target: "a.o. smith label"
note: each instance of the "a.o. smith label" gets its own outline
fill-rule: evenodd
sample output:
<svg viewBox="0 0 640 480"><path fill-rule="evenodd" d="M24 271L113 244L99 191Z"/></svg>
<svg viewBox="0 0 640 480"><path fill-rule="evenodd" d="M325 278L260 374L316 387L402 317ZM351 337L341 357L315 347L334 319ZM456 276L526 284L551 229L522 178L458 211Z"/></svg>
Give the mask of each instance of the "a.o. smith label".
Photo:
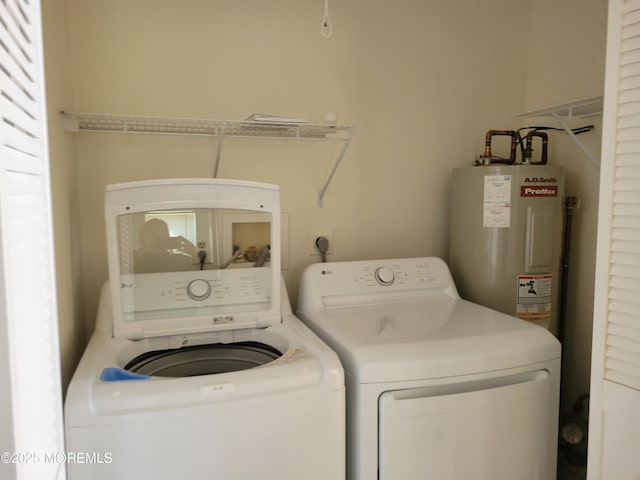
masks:
<svg viewBox="0 0 640 480"><path fill-rule="evenodd" d="M558 187L554 185L550 186L532 186L522 185L520 188L520 197L558 197Z"/></svg>

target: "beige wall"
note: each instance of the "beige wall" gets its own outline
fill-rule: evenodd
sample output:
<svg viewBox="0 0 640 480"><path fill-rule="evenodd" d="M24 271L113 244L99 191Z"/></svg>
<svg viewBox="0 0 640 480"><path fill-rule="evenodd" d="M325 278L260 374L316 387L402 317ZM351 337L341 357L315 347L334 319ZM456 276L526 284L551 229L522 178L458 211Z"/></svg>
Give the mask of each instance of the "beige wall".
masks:
<svg viewBox="0 0 640 480"><path fill-rule="evenodd" d="M86 340L86 329L83 299L81 260L79 246L79 238L81 226L78 220L76 167L73 138L63 133L60 122L59 111L73 106L72 84L71 80L66 5L64 0L48 0L42 2L46 87L48 113L54 233L55 239L55 252L58 298L59 332L62 378L63 385L67 385L83 350Z"/></svg>
<svg viewBox="0 0 640 480"><path fill-rule="evenodd" d="M485 129L506 127L505 114L523 109L526 63L520 59L527 47L527 32L515 20L528 17L528 2L508 0L485 2L360 1L331 3L334 36L326 40L320 33L323 2L301 2L296 0L198 1L117 0L108 2L69 0L74 103L77 111L240 119L256 112L303 116L312 122L321 122L325 110L336 110L340 122L362 124L328 192L322 209L317 207L317 195L340 148L340 144L226 139L219 177L268 181L282 186L282 209L290 215L289 270L284 274L294 302L301 269L319 258L308 256L309 236L314 229L333 229L335 260L420 255L447 256L449 174L453 167L470 163L480 150ZM83 261L88 325L92 324L99 284L107 278L102 210L104 186L108 183L158 177L210 177L217 139L83 134L76 137Z"/></svg>
<svg viewBox="0 0 640 480"><path fill-rule="evenodd" d="M242 0L133 0L66 0L67 18L63 0L51 0L44 12L56 45L49 55L66 68L47 81L57 93L50 108L90 112L239 119L256 112L303 116L310 122L321 122L325 110L336 110L339 123L362 124L327 192L323 208L317 207L317 195L341 146L331 142L225 139L219 177L272 182L281 186L283 212L289 213L289 268L284 274L293 301L297 295L296 283L304 266L319 259L308 254L311 231L332 228L334 260L434 255L446 258L448 253L449 176L453 168L469 164L481 153L485 130L520 127L508 114L602 93L605 1L601 0L509 0L440 2L415 0L330 2L334 36L326 40L320 33L324 2ZM110 183L151 178L212 176L217 138L91 134L60 134L59 124L52 121L52 162L60 174L54 178L56 216L62 305L63 356L74 359L85 328L92 331L99 287L107 277L103 208L104 186ZM582 269L571 308L573 318L580 318L580 333L576 333L576 368L588 350L589 309L576 298L591 298L592 254L588 238L594 226L592 183L597 186L597 176L563 135L552 136L551 160L569 169L568 191L583 198L575 234L586 237L579 245ZM582 367L577 391L586 383Z"/></svg>
<svg viewBox="0 0 640 480"><path fill-rule="evenodd" d="M602 94L604 89L604 76L607 6L607 0L535 0L531 5L527 84L527 110ZM566 338L563 348L563 411L570 411L571 405L581 393L589 391L596 235L599 181L599 170L566 134L551 134L549 156L550 162L566 168L566 194L579 197L581 203L574 215L569 272L569 288L567 296ZM600 162L601 116L569 122L572 127L594 124L595 130L578 137L591 153L596 162Z"/></svg>

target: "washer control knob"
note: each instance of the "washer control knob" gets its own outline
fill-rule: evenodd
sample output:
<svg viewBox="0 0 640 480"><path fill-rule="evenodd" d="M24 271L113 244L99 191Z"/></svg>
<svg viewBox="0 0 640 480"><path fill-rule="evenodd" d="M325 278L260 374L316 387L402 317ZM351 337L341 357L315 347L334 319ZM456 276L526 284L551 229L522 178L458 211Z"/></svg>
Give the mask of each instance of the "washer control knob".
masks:
<svg viewBox="0 0 640 480"><path fill-rule="evenodd" d="M377 282L381 285L386 286L392 285L395 279L393 269L386 267L378 267L375 271L375 278Z"/></svg>
<svg viewBox="0 0 640 480"><path fill-rule="evenodd" d="M189 297L194 300L199 301L205 300L211 293L211 287L207 281L203 279L195 279L188 284L186 290Z"/></svg>

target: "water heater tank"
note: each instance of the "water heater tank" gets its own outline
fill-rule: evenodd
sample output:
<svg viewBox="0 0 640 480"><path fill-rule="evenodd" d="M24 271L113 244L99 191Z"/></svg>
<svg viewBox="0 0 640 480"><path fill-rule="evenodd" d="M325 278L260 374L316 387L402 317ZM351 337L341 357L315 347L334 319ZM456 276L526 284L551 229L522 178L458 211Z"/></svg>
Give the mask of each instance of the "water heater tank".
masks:
<svg viewBox="0 0 640 480"><path fill-rule="evenodd" d="M557 325L563 218L564 174L562 168L545 165L493 165L468 167L454 169L452 181L452 212L450 236L450 267L460 294L463 298L548 328L555 333Z"/></svg>

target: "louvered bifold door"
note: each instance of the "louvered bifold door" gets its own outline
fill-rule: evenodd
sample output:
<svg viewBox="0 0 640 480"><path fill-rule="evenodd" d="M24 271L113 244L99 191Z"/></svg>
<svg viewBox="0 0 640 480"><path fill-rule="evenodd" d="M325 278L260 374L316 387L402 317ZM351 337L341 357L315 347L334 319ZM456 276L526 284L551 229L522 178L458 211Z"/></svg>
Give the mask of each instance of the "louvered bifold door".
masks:
<svg viewBox="0 0 640 480"><path fill-rule="evenodd" d="M640 311L640 0L627 1L611 0L609 6L609 22L602 160L595 302L589 456L588 477L594 480L623 480L640 478Z"/></svg>
<svg viewBox="0 0 640 480"><path fill-rule="evenodd" d="M627 2L622 33L622 54L620 59L616 151L614 167L611 231L609 314L608 322L605 378L640 390L640 2Z"/></svg>
<svg viewBox="0 0 640 480"><path fill-rule="evenodd" d="M0 403L0 478L10 480L63 480L65 476L61 391L51 213L49 169L40 4L39 0L0 0Z"/></svg>

